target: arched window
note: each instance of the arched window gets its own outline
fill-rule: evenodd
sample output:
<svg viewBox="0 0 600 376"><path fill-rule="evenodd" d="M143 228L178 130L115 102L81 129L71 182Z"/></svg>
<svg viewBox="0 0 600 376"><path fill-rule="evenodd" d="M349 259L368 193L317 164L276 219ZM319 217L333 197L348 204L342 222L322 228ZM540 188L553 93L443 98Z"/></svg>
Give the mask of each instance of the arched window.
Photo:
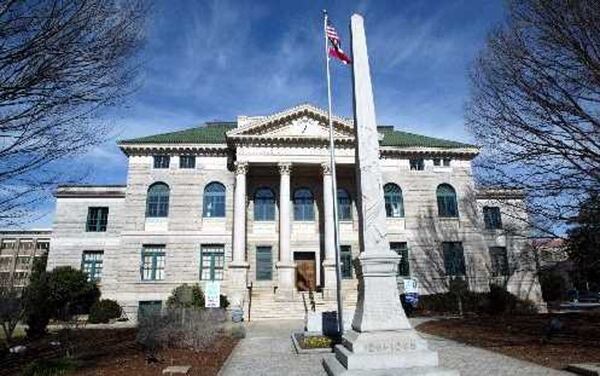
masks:
<svg viewBox="0 0 600 376"><path fill-rule="evenodd" d="M221 217L225 217L226 190L224 185L218 182L212 182L207 185L204 190L203 209L203 217L210 218Z"/></svg>
<svg viewBox="0 0 600 376"><path fill-rule="evenodd" d="M338 219L343 221L352 219L352 213L351 198L348 192L344 189L337 189L338 211Z"/></svg>
<svg viewBox="0 0 600 376"><path fill-rule="evenodd" d="M391 183L389 183L384 186L384 196L385 204L386 216L392 218L400 218L405 216L404 211L402 191L398 185Z"/></svg>
<svg viewBox="0 0 600 376"><path fill-rule="evenodd" d="M255 192L254 203L254 217L255 221L273 221L275 218L275 195L271 189L267 188L260 188Z"/></svg>
<svg viewBox="0 0 600 376"><path fill-rule="evenodd" d="M457 203L456 192L453 187L448 184L442 184L438 186L436 194L437 196L438 212L440 217L458 217L458 208Z"/></svg>
<svg viewBox="0 0 600 376"><path fill-rule="evenodd" d="M293 196L294 208L294 220L301 221L314 221L314 200L312 192L307 188L300 188L295 191Z"/></svg>
<svg viewBox="0 0 600 376"><path fill-rule="evenodd" d="M160 182L151 185L148 190L147 195L146 217L167 217L169 209L169 198L170 190L168 185L164 183Z"/></svg>

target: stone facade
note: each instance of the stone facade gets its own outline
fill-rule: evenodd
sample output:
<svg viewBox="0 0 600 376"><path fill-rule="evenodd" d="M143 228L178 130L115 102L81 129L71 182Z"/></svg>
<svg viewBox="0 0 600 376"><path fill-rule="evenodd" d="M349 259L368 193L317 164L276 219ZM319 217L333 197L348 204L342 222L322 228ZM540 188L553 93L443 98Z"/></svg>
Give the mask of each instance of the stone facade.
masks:
<svg viewBox="0 0 600 376"><path fill-rule="evenodd" d="M56 191L57 204L48 268L63 265L82 266L83 251L103 251L100 285L104 297L119 300L130 317L135 317L141 302L165 301L172 289L183 283L204 283L200 266L214 263L204 272L218 279L221 259L223 263L222 290L234 304L248 305L250 294L262 294L260 301L287 302L298 298L299 278L308 277L325 300L334 298L335 280L332 222L327 202L331 202L331 176L328 170L327 114L311 105L301 105L282 112L262 117L239 117L236 123L209 124L191 130L120 142L120 146L129 159L127 183L123 186L64 186ZM526 212L517 210L525 197L521 192L477 189L474 182L470 161L479 153L474 146L397 132L387 127L380 127L380 160L384 183L394 183L402 190L403 216L386 219L389 243L407 243L410 276L417 279L422 293L442 291L448 287L443 254L443 242L460 242L464 253L465 275L472 289L485 290L490 282L490 246L506 247L507 258L514 263L525 262L519 257L526 244L527 226L517 218L525 218ZM340 245L349 247L353 259L358 256L358 219L356 207L353 124L350 120L334 117L338 187L347 191L351 198L351 215L340 222ZM148 190L158 182L168 185L168 215L148 216ZM450 185L456 193L458 216L446 218L439 217L436 192L441 183ZM207 217L205 188L214 181L224 186L224 216ZM267 220L255 220L255 193L262 187L269 188L275 196L274 215ZM295 220L294 195L300 187L312 192L314 219ZM106 231L85 231L91 208L108 208ZM520 273L517 291L524 297L538 299L539 286L531 274ZM500 207L503 225L501 229L485 230L482 211L484 206ZM356 287L355 271L343 281L343 291L351 296ZM155 168L155 156L169 156L168 168ZM182 156L195 156L194 168L183 168ZM271 247L270 264L264 248L257 256L258 247ZM143 257L144 252L156 252L160 255ZM520 264L510 270L527 270ZM271 265L271 273L265 272L264 265ZM208 257L216 249L218 255Z"/></svg>

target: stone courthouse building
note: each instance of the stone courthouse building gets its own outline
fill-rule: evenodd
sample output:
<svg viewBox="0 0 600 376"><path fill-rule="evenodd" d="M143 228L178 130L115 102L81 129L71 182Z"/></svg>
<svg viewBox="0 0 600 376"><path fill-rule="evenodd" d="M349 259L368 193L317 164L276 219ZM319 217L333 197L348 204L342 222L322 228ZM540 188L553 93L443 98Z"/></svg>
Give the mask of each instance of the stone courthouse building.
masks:
<svg viewBox="0 0 600 376"><path fill-rule="evenodd" d="M221 291L235 304L242 304L253 319L276 317L303 317L310 289L319 309L335 308L334 229L330 170L328 164L327 112L305 104L265 116L240 116L234 122L214 122L186 130L121 141L118 145L128 158L128 176L125 186L60 186L56 192L56 212L47 269L66 264L82 269L100 284L103 297L117 300L131 318L142 310L160 307L177 285L221 281ZM476 188L470 162L480 153L476 146L394 130L393 126L380 126L380 150L390 248L403 256L399 266L399 289L405 277L415 278L422 294L446 290L450 276L466 279L471 289L485 290L491 281L504 284L516 294L539 302L540 290L525 252L528 228L520 221L527 213L513 208L525 200L521 191ZM352 121L334 116L337 165L343 296L347 307L356 303L356 280L352 260L359 256L356 198L354 134Z"/></svg>

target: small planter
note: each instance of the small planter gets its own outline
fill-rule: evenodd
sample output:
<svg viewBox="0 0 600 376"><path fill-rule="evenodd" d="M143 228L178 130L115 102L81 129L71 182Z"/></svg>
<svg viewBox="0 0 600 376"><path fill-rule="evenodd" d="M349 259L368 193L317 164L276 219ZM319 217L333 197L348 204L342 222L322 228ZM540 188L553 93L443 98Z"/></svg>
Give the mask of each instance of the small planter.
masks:
<svg viewBox="0 0 600 376"><path fill-rule="evenodd" d="M333 338L320 335L312 336L305 336L305 332L294 332L291 336L293 344L295 349L298 354L310 354L325 353L329 353L333 352L333 348L338 342ZM314 339L309 346L305 345L305 338L309 338ZM324 347L317 347L320 343Z"/></svg>

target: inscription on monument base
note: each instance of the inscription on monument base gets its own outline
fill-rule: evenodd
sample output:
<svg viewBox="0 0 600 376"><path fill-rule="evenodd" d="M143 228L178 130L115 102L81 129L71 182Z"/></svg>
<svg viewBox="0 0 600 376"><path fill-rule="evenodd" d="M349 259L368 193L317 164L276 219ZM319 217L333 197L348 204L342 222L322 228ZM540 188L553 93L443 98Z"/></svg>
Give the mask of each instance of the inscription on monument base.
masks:
<svg viewBox="0 0 600 376"><path fill-rule="evenodd" d="M375 342L367 344L366 349L367 353L393 353L409 351L413 351L417 349L417 344L415 340L411 339L396 341L389 341Z"/></svg>

